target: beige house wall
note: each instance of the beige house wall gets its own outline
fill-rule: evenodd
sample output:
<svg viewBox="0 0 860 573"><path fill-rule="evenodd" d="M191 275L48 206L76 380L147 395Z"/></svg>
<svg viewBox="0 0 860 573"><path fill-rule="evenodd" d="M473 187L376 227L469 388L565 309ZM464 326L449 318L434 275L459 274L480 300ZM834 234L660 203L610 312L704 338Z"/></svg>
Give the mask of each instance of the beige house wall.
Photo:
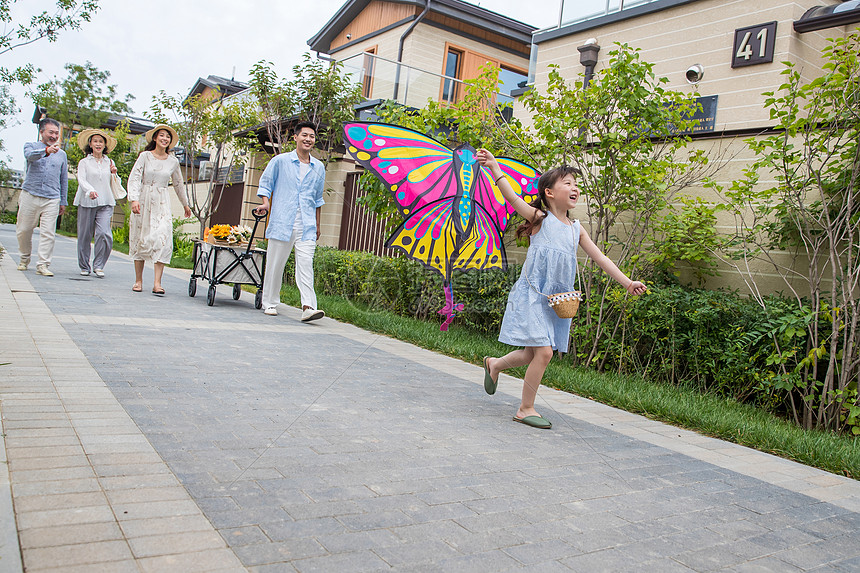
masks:
<svg viewBox="0 0 860 573"><path fill-rule="evenodd" d="M804 295L809 291L801 276L792 276L787 284L783 276L792 273L779 273L774 263L784 268L806 268L809 259L789 251L774 250L769 252L772 262L764 258L748 261L720 261L717 268L718 276L705 277L704 286L714 289L720 288L749 293L747 281L752 280L762 292L777 292L788 293L791 287ZM755 158L746 142L748 137L721 138L693 140L688 150L700 149L714 157L723 156L723 166L713 178L717 184L726 189L735 181L743 178L743 171ZM680 196L699 197L716 204L724 203L727 199L717 192L699 185L694 185L678 191L675 196L674 204L679 210L682 206ZM588 216L590 195L585 191L580 197L577 207L570 211L570 216L581 221L585 230L592 235L594 231ZM733 236L740 230L733 214L727 211L716 213L716 231L725 236ZM697 284L695 269L686 263L680 262L676 268L684 284ZM525 250L514 247L508 249L508 260L520 264L525 260ZM760 186L766 188L776 184L775 179L766 173L761 173ZM616 236L625 237L624 216L612 230ZM510 228L505 238L512 237L515 229ZM585 260L584 253L579 252L581 262ZM608 252L609 257L614 259L615 253Z"/></svg>
<svg viewBox="0 0 860 573"><path fill-rule="evenodd" d="M353 57L350 61L350 66L363 66L363 59L354 56L375 48L376 55L387 60L396 61L398 52L399 39L408 26L404 25L382 33L359 44L334 53L333 57L340 61ZM391 99L393 94L396 65L385 61L376 60L372 90L367 99ZM405 81L405 76L401 81Z"/></svg>
<svg viewBox="0 0 860 573"><path fill-rule="evenodd" d="M783 60L793 62L806 81L821 74L823 61L821 55L828 38L848 35L848 26L800 34L794 32L792 23L813 6L833 3L826 0L765 0L753 4L742 0L702 0L655 13L586 30L540 43L537 58L535 88L543 91L546 87L550 64L558 65L563 76L572 82L581 78L584 71L577 48L593 37L601 47L596 71L608 63L615 42L624 43L640 50L640 59L654 64L654 75L669 79L667 88L703 96L719 96L713 137L694 139L690 148L703 150L711 157L722 157L723 166L713 179L725 187L743 176L743 170L755 159L745 141L750 135L736 136L724 133L739 130L762 130L773 126L762 92L776 90L785 80ZM719 266L720 276L707 278L705 285L710 288L725 288L748 292L747 280L751 277L763 292L788 292L789 288L772 263L764 260L739 263L744 273L725 263ZM773 62L732 69L731 64L735 29L771 22L778 21ZM803 270L809 263L788 252L773 251L769 254L777 264ZM696 186L682 190L685 195L702 197L710 202L721 202L725 199L711 190ZM717 231L729 236L736 231L734 218L727 212L718 213ZM685 72L693 64L703 65L705 74L698 86L691 86L685 79ZM581 219L587 228L587 209L588 197L585 193L573 215ZM679 265L682 281L694 283L694 274L691 268ZM772 176L762 172L759 184L763 189L775 183ZM516 105L515 114L528 123L522 106ZM803 281L795 280L791 286L805 293ZM509 259L521 259L516 252ZM622 228L613 231L624 233Z"/></svg>
<svg viewBox="0 0 860 573"><path fill-rule="evenodd" d="M802 34L795 33L791 24L809 8L822 4L824 0L764 0L754 3L744 0L702 0L640 17L621 21L540 43L537 60L535 87L540 90L546 87L549 64L558 65L563 76L573 81L584 72L577 47L594 37L601 47L596 71L608 62L616 41L641 50L640 59L654 64L654 73L669 80L667 88L693 94L696 89L685 81L685 72L691 65L699 64L704 67L704 77L697 87L701 96L719 95L716 122L716 131L763 127L771 125L768 112L764 109L762 92L776 89L783 81L781 61L793 61L807 78L817 76L821 70L821 51L828 37L840 37L846 35L847 27L835 28ZM734 30L777 20L773 63L731 68Z"/></svg>

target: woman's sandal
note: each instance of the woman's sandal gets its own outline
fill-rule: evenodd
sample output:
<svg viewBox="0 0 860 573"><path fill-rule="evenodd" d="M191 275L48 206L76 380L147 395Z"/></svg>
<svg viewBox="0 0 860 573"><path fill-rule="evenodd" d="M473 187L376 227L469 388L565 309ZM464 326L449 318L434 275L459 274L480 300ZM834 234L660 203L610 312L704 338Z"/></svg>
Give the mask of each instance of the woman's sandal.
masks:
<svg viewBox="0 0 860 573"><path fill-rule="evenodd" d="M142 292L142 286L133 285L132 290L134 292Z"/></svg>
<svg viewBox="0 0 860 573"><path fill-rule="evenodd" d="M552 425L548 420L539 415L533 415L520 418L514 416L513 421L527 425L534 428L543 429L551 429Z"/></svg>
<svg viewBox="0 0 860 573"><path fill-rule="evenodd" d="M158 288L160 289L153 288L152 291L153 294L158 295L160 296L165 295L165 290L162 288Z"/></svg>
<svg viewBox="0 0 860 573"><path fill-rule="evenodd" d="M498 375L496 379L497 380L493 380L488 363L489 357L485 356L483 359L483 364L485 373L484 382L485 391L490 395L493 395L496 391L498 383Z"/></svg>

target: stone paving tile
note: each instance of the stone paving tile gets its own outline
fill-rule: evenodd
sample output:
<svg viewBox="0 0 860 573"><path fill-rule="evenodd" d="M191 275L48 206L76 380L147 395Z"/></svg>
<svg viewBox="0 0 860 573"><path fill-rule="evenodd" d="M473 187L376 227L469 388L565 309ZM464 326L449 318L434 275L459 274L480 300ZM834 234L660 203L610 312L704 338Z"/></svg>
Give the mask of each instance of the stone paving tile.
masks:
<svg viewBox="0 0 860 573"><path fill-rule="evenodd" d="M287 541L279 541L260 544L233 546L233 550L245 566L251 566L287 562L294 562L298 560L329 555L327 551L314 539L304 538L302 539L291 539Z"/></svg>
<svg viewBox="0 0 860 573"><path fill-rule="evenodd" d="M53 567L39 570L40 572L49 573L139 573L140 570L135 560L129 558L124 560L94 563L88 563L80 565L72 565L66 564L55 568Z"/></svg>
<svg viewBox="0 0 860 573"><path fill-rule="evenodd" d="M257 526L247 526L233 529L221 529L220 532L227 544L232 547L247 545L254 545L266 543L271 541L262 530Z"/></svg>
<svg viewBox="0 0 860 573"><path fill-rule="evenodd" d="M299 573L328 573L334 571L364 571L368 573L380 571L390 571L391 567L377 555L371 551L357 551L348 553L341 553L320 557L297 560L290 563Z"/></svg>
<svg viewBox="0 0 860 573"><path fill-rule="evenodd" d="M115 540L84 543L78 542L72 545L49 547L35 547L28 550L25 555L27 571L81 565L86 565L103 562L110 562L128 560L131 556L128 545L124 540Z"/></svg>
<svg viewBox="0 0 860 573"><path fill-rule="evenodd" d="M73 528L62 526L51 526L40 528L21 530L19 538L22 549L45 547L65 546L77 543L89 543L124 539L122 532L116 522L101 522L99 523L83 524L77 525Z"/></svg>
<svg viewBox="0 0 860 573"><path fill-rule="evenodd" d="M128 543L134 556L138 558L185 553L190 546L200 550L224 548L224 540L218 533L212 530L205 531L176 533L130 538Z"/></svg>

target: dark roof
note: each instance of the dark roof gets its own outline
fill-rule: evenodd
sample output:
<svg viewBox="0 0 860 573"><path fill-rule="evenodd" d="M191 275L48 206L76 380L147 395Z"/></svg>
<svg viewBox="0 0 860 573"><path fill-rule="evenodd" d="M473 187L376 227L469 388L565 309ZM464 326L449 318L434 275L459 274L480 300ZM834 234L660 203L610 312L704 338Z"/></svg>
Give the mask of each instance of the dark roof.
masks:
<svg viewBox="0 0 860 573"><path fill-rule="evenodd" d="M100 127L114 130L122 121L128 121L130 133L136 135L142 134L154 127L155 123L146 119L128 115L110 114L105 121ZM52 117L46 108L36 105L31 123L38 124L43 117Z"/></svg>
<svg viewBox="0 0 860 573"><path fill-rule="evenodd" d="M532 34L537 28L461 0L430 0L430 12L450 17L488 31L496 33L522 43L531 44ZM343 30L352 21L370 4L371 0L348 0L316 35L307 41L313 51L328 53L331 49L331 43ZM425 0L386 0L401 4L410 4L423 9L425 5Z"/></svg>
<svg viewBox="0 0 860 573"><path fill-rule="evenodd" d="M198 79L187 96L186 99L203 92L206 87L218 90L226 96L232 95L248 88L248 84L214 75L209 75L206 79L202 78Z"/></svg>
<svg viewBox="0 0 860 573"><path fill-rule="evenodd" d="M173 153L182 165L189 165L188 157L184 147L178 145L173 148ZM212 158L209 152L198 152L197 156L189 163L195 167L200 167L200 163L204 161L208 161Z"/></svg>

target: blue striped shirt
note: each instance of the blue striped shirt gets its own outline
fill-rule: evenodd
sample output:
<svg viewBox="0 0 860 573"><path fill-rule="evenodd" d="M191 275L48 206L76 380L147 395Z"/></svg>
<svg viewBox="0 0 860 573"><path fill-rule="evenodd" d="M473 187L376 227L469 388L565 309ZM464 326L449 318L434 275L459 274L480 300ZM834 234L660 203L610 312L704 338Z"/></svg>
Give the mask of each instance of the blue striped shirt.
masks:
<svg viewBox="0 0 860 573"><path fill-rule="evenodd" d="M68 165L66 153L61 150L50 155L46 155L47 145L41 141L24 144L24 155L27 162L26 169L26 174L22 189L34 196L50 199L60 198L60 205L64 206L68 204Z"/></svg>

